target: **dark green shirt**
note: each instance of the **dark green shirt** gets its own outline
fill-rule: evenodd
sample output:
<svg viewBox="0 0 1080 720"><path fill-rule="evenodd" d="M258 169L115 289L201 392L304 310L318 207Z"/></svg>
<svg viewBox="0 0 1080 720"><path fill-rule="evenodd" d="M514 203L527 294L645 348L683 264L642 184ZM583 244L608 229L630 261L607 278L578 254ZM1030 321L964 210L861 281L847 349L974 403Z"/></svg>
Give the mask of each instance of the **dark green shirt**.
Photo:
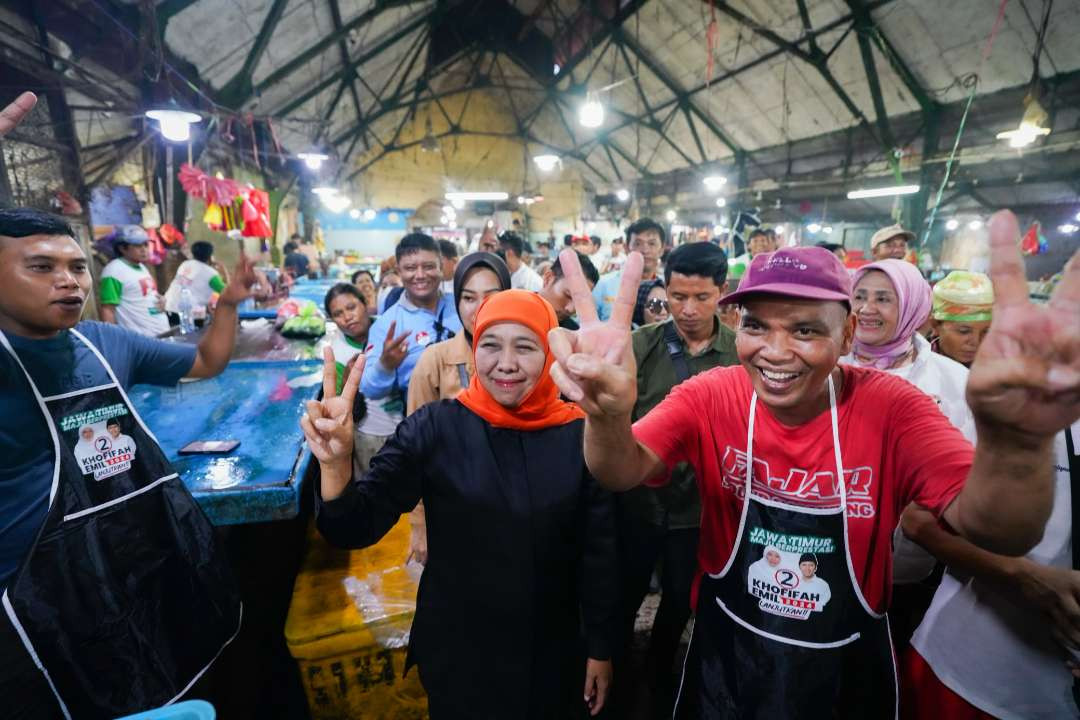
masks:
<svg viewBox="0 0 1080 720"><path fill-rule="evenodd" d="M656 525L675 530L700 526L701 504L692 468L681 462L673 471L670 483L661 488L638 487L622 495L624 507L634 516ZM675 369L664 339L665 322L641 327L632 333L632 344L637 366L637 400L633 413L633 420L637 421L662 401L676 384ZM716 367L738 364L735 348L735 333L715 318L716 333L711 344L696 356L692 356L680 337L691 376Z"/></svg>

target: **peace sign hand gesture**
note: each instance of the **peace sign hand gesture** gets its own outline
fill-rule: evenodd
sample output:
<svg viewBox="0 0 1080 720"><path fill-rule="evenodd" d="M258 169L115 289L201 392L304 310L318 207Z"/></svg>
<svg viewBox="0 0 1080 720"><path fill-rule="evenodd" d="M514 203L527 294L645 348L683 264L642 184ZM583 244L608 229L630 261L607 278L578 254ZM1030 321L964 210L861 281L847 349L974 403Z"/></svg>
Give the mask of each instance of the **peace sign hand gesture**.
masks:
<svg viewBox="0 0 1080 720"><path fill-rule="evenodd" d="M1019 228L1014 214L1006 210L995 213L990 222L991 277L994 288L993 316L989 333L980 346L970 371L967 387L967 400L977 421L984 428L1035 439L1047 439L1080 418L1080 251L1072 256L1048 305L1041 307L1030 302L1023 264L1018 248Z"/></svg>
<svg viewBox="0 0 1080 720"><path fill-rule="evenodd" d="M630 254L623 269L619 291L609 321L599 321L594 302L575 251L565 249L560 255L560 261L580 322L580 329L576 331L557 328L549 332L549 345L555 357L550 373L565 397L578 403L587 414L596 419L629 416L636 400L636 370L631 346L630 327L643 265L642 254L635 252Z"/></svg>
<svg viewBox="0 0 1080 720"><path fill-rule="evenodd" d="M323 500L331 500L339 496L351 479L353 442L353 409L365 363L365 356L358 355L347 377L340 395L336 393L336 364L331 347L324 348L323 399L308 401L306 405L307 412L302 416L300 424L312 452L320 463L321 475L321 493Z"/></svg>

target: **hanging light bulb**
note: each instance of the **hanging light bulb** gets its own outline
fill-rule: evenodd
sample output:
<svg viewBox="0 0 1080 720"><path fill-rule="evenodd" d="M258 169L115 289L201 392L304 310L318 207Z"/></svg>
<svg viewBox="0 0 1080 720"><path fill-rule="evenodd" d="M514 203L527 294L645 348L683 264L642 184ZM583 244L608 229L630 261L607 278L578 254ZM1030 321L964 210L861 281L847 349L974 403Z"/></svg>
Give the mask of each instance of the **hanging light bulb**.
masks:
<svg viewBox="0 0 1080 720"><path fill-rule="evenodd" d="M161 134L168 140L176 142L186 142L191 138L190 125L201 121L201 117L197 114L180 109L174 101L170 101L167 105L160 108L150 110L145 113L146 117L158 122Z"/></svg>
<svg viewBox="0 0 1080 720"><path fill-rule="evenodd" d="M1073 234L1080 230L1080 226L1072 223L1066 223L1059 226L1058 229L1061 233L1066 234Z"/></svg>
<svg viewBox="0 0 1080 720"><path fill-rule="evenodd" d="M707 190L711 192L719 192L722 187L727 183L727 178L720 175L711 175L704 178L703 182Z"/></svg>
<svg viewBox="0 0 1080 720"><path fill-rule="evenodd" d="M599 101L596 95L592 93L588 93L585 101L579 109L578 118L581 125L587 128L594 128L599 127L603 124L605 111L603 105Z"/></svg>
<svg viewBox="0 0 1080 720"><path fill-rule="evenodd" d="M452 207L459 210L464 208L465 204L465 200L460 198L454 198L450 200Z"/></svg>
<svg viewBox="0 0 1080 720"><path fill-rule="evenodd" d="M324 161L328 160L329 156L316 150L310 150L312 151L297 154L297 158L303 161L306 166L312 171L316 171L320 169Z"/></svg>
<svg viewBox="0 0 1080 720"><path fill-rule="evenodd" d="M350 218L355 220L360 218L361 214L358 209L355 208L351 210L350 209L349 214Z"/></svg>
<svg viewBox="0 0 1080 720"><path fill-rule="evenodd" d="M822 230L822 226L818 223L811 222L806 226L807 230L811 233L816 233Z"/></svg>
<svg viewBox="0 0 1080 720"><path fill-rule="evenodd" d="M457 224L456 220L452 219L451 218L447 224L448 228L453 230L457 228Z"/></svg>
<svg viewBox="0 0 1080 720"><path fill-rule="evenodd" d="M560 160L559 156L552 154L542 154L533 157L533 160L541 172L549 172L553 170Z"/></svg>
<svg viewBox="0 0 1080 720"><path fill-rule="evenodd" d="M623 202L627 202L630 197L630 192L624 188L620 188L615 194L618 201Z"/></svg>
<svg viewBox="0 0 1080 720"><path fill-rule="evenodd" d="M665 215L666 219L670 222L674 222L677 217L677 212L673 209L669 209Z"/></svg>
<svg viewBox="0 0 1080 720"><path fill-rule="evenodd" d="M950 218L945 224L946 229L949 231L955 231L959 226L959 221L954 218Z"/></svg>
<svg viewBox="0 0 1080 720"><path fill-rule="evenodd" d="M1002 132L997 134L997 139L1008 139L1010 147L1021 148L1031 144L1039 137L1050 134L1050 129L1042 125L1049 119L1046 112L1033 94L1029 93L1024 100L1025 110L1020 123L1017 129Z"/></svg>
<svg viewBox="0 0 1080 720"><path fill-rule="evenodd" d="M375 219L377 214L375 210L371 208L363 210L363 218L365 222L369 222Z"/></svg>
<svg viewBox="0 0 1080 720"><path fill-rule="evenodd" d="M779 235L783 235L786 231L786 229L785 225L781 224L774 227L774 231Z"/></svg>
<svg viewBox="0 0 1080 720"><path fill-rule="evenodd" d="M717 207L725 207L727 203L726 199L722 197L718 198L717 198L715 203Z"/></svg>
<svg viewBox="0 0 1080 720"><path fill-rule="evenodd" d="M822 227L822 232L826 234L832 234L833 230L833 226L826 226Z"/></svg>
<svg viewBox="0 0 1080 720"><path fill-rule="evenodd" d="M312 189L312 193L321 198L337 195L339 191L337 188L330 186L319 186Z"/></svg>
<svg viewBox="0 0 1080 720"><path fill-rule="evenodd" d="M335 195L325 195L320 198L325 207L334 213L341 213L351 205L351 199L343 195L333 194Z"/></svg>
<svg viewBox="0 0 1080 720"><path fill-rule="evenodd" d="M976 231L982 228L983 224L980 219L974 219L968 223L968 228L973 231Z"/></svg>

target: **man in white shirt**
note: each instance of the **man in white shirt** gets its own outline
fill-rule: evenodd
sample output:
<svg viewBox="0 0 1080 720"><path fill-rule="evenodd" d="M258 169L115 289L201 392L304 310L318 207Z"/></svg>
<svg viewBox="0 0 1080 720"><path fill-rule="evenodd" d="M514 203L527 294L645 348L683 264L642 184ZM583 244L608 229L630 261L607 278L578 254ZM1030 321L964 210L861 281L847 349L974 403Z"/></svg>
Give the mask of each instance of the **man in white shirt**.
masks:
<svg viewBox="0 0 1080 720"><path fill-rule="evenodd" d="M169 325L154 277L143 263L149 258L148 238L144 230L137 226L124 226L118 229L114 245L116 258L107 264L103 271L99 285L100 314L103 321L116 324L144 335L157 336L168 331Z"/></svg>
<svg viewBox="0 0 1080 720"><path fill-rule="evenodd" d="M539 292L543 287L543 279L523 261L524 247L524 242L521 237L512 232L505 232L499 238L500 248L505 257L506 263L511 272L511 288L516 289L523 289L533 292Z"/></svg>
<svg viewBox="0 0 1080 720"><path fill-rule="evenodd" d="M165 294L165 309L167 313L178 314L182 291L185 287L190 291L192 307L205 308L209 305L213 295L222 291L226 285L216 268L212 267L214 248L213 244L205 241L192 243L191 250L193 259L186 260L179 266L176 275Z"/></svg>

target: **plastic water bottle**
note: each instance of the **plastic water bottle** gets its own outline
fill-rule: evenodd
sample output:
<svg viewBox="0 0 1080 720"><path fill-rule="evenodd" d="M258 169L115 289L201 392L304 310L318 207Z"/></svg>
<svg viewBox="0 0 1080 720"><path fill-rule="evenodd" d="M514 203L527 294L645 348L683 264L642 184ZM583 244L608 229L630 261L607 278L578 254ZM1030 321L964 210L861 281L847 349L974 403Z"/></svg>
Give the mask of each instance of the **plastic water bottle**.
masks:
<svg viewBox="0 0 1080 720"><path fill-rule="evenodd" d="M192 295L188 287L182 287L178 307L178 312L180 319L180 330L181 334L188 334L194 332L195 328L193 316L193 304Z"/></svg>

